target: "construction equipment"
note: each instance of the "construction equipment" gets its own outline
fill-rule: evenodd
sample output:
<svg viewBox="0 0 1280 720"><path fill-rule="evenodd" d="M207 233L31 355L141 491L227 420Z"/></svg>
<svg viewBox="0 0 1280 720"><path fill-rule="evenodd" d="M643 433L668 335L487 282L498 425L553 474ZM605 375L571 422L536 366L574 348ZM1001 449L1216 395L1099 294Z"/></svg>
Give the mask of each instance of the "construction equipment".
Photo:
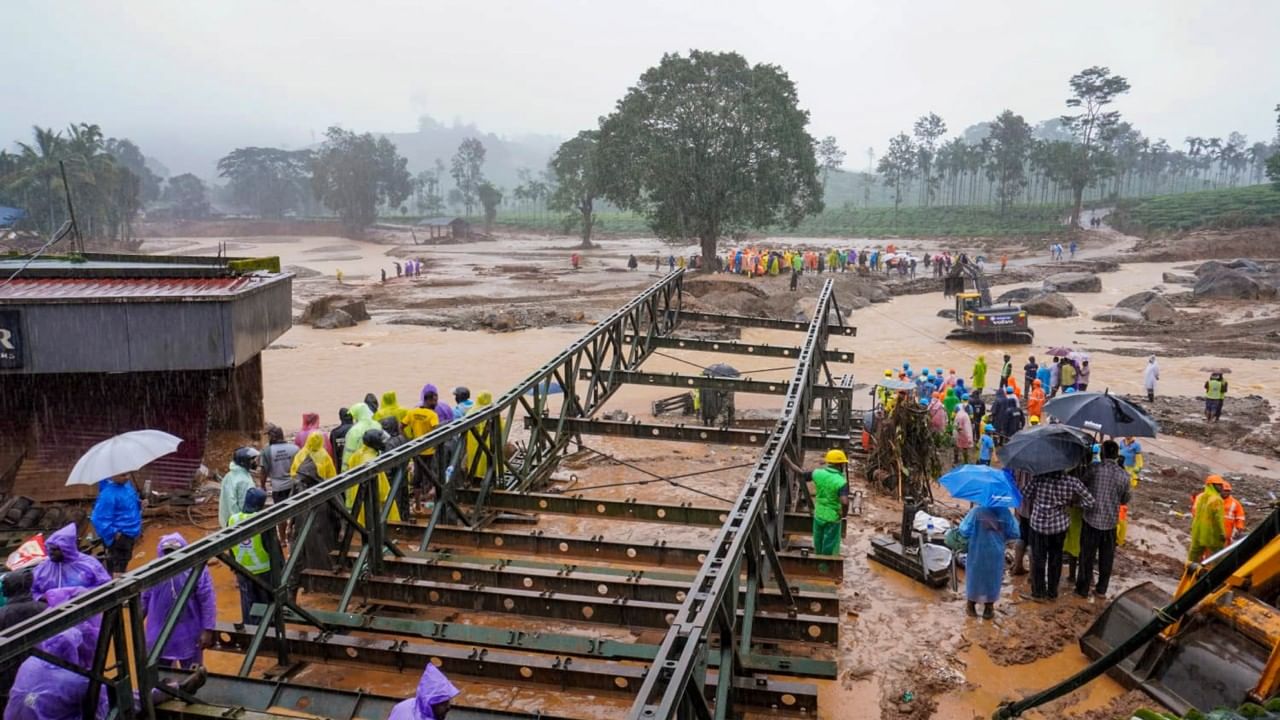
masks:
<svg viewBox="0 0 1280 720"><path fill-rule="evenodd" d="M985 342L1028 344L1033 341L1034 332L1029 326L1026 312L1019 306L1008 303L999 307L993 303L988 284L980 267L962 255L953 265L949 273L943 280L944 297L955 296L955 319L958 327L948 335L948 339L967 339ZM965 277L970 279L974 291L965 291Z"/></svg>
<svg viewBox="0 0 1280 720"><path fill-rule="evenodd" d="M1250 534L1199 563L1190 563L1172 598L1151 583L1142 584L1118 596L1079 640L1083 652L1096 661L1069 679L1018 702L1003 705L993 717L1009 719L1075 690L1104 672L1128 687L1137 687L1180 715L1194 709L1204 712L1249 701L1261 702L1275 695L1280 686L1280 609L1276 608L1280 587L1280 511L1273 506L1269 515Z"/></svg>
<svg viewBox="0 0 1280 720"><path fill-rule="evenodd" d="M1280 538L1275 538L1243 564L1184 618L1163 631L1157 638L1114 668L1112 674L1124 684L1139 687L1170 708L1182 713L1193 707L1205 711L1251 699L1256 702L1273 696L1280 687L1280 610L1275 603L1280 592ZM1118 639L1126 637L1150 620L1169 595L1149 581L1135 587L1116 598L1081 639L1082 650L1092 658L1100 657ZM1189 565L1173 597L1179 597L1233 548L1228 547L1203 562Z"/></svg>

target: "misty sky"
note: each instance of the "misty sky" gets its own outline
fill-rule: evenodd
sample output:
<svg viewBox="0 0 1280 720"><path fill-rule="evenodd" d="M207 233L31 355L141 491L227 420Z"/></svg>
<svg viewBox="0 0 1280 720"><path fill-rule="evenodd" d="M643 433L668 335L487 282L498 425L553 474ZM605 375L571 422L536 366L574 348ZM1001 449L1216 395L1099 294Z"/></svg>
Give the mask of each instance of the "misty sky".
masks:
<svg viewBox="0 0 1280 720"><path fill-rule="evenodd" d="M849 154L847 167L865 167L867 146L882 150L889 137L929 110L940 113L953 133L1009 107L1033 122L1061 114L1070 74L1097 63L1126 76L1134 88L1118 107L1142 131L1179 145L1186 135L1222 136L1239 129L1253 141L1271 138L1280 94L1280 2L1082 1L1064 2L835 2L699 0L665 2L559 1L370 2L203 0L118 2L9 0L3 8L0 143L29 138L31 124L62 126L74 121L97 121L108 135L130 137L176 172L210 173L207 163L239 144L305 146L333 123L359 130L412 131L424 112L448 123L458 118L499 134L542 133L566 136L592 125L663 52L693 48L741 51L749 61L777 63L795 80L815 136L835 135Z"/></svg>

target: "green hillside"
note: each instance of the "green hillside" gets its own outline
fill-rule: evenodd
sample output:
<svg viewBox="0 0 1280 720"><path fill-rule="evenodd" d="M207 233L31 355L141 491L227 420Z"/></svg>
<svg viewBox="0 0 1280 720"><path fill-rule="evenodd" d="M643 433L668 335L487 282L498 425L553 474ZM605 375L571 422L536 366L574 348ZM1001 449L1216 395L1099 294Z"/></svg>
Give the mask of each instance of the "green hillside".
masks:
<svg viewBox="0 0 1280 720"><path fill-rule="evenodd" d="M1139 200L1122 201L1111 219L1112 224L1131 232L1174 231L1202 228L1233 228L1280 224L1280 191L1270 184L1160 196Z"/></svg>

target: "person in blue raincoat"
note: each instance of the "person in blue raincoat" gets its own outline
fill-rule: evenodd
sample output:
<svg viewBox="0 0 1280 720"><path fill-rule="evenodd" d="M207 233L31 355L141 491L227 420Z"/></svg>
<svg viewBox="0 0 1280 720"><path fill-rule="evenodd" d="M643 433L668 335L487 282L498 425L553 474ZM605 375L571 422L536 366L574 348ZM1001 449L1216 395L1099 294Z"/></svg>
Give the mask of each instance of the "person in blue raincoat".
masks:
<svg viewBox="0 0 1280 720"><path fill-rule="evenodd" d="M142 510L139 495L130 478L124 474L99 481L98 494L91 516L91 522L107 549L105 566L111 574L121 574L127 571L127 566L133 555L134 544L142 531Z"/></svg>
<svg viewBox="0 0 1280 720"><path fill-rule="evenodd" d="M39 600L49 591L61 587L79 587L90 589L110 582L111 576L97 559L81 552L78 547L78 531L75 523L70 523L49 536L45 543L49 558L33 569L32 593Z"/></svg>
<svg viewBox="0 0 1280 720"><path fill-rule="evenodd" d="M958 528L959 534L967 540L968 550L965 566L966 588L966 609L969 615L977 616L976 603L984 603L983 617L988 620L994 618L994 604L999 599L1005 568L1005 544L1020 538L1018 524L1010 510L1006 508L973 507Z"/></svg>

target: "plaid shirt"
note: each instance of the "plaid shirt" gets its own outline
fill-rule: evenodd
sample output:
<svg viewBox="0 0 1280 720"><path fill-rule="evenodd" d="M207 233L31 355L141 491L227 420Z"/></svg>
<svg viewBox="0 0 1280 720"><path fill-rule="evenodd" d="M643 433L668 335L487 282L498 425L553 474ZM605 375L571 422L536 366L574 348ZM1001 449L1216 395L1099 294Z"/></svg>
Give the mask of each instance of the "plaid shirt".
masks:
<svg viewBox="0 0 1280 720"><path fill-rule="evenodd" d="M1131 494L1130 488L1131 483L1129 474L1114 461L1104 461L1093 468L1088 488L1095 500L1094 505L1084 513L1084 521L1090 526L1098 530L1110 530L1116 527L1120 506L1129 503Z"/></svg>
<svg viewBox="0 0 1280 720"><path fill-rule="evenodd" d="M1071 505L1074 497L1080 497L1080 507L1091 508L1094 504L1094 499L1082 482L1076 478L1059 472L1035 476L1030 488L1031 502L1031 512L1030 523L1033 530L1042 534L1055 534L1067 531L1071 522L1066 509Z"/></svg>

